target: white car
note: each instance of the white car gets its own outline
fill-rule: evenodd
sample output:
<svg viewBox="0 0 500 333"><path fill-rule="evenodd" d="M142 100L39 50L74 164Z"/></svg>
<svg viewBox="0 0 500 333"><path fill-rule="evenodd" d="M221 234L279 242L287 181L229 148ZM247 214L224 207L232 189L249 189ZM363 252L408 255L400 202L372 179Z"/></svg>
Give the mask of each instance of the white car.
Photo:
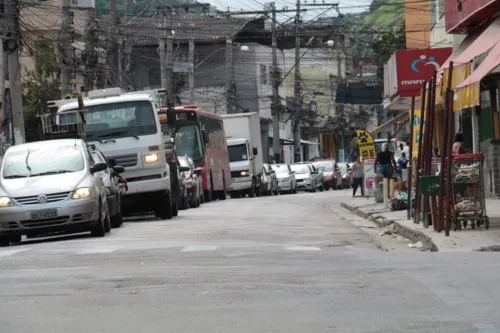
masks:
<svg viewBox="0 0 500 333"><path fill-rule="evenodd" d="M297 184L297 190L304 190L312 192L316 192L317 185L316 176L317 172L313 170L312 164L294 164L290 166L295 173Z"/></svg>
<svg viewBox="0 0 500 333"><path fill-rule="evenodd" d="M292 194L297 193L297 184L295 172L291 169L289 164L282 163L284 164L276 164L270 165L276 173L276 177L278 178L278 188L279 192L286 192Z"/></svg>

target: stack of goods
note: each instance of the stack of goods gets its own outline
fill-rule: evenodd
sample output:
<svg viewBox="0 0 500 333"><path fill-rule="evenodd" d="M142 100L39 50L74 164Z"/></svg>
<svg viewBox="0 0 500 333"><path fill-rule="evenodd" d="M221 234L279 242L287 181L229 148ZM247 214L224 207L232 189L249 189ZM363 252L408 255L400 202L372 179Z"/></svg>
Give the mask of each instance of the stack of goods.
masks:
<svg viewBox="0 0 500 333"><path fill-rule="evenodd" d="M479 163L474 163L476 164L468 165L461 165L456 172L455 175L454 181L455 183L466 184L476 183L480 181L479 167Z"/></svg>

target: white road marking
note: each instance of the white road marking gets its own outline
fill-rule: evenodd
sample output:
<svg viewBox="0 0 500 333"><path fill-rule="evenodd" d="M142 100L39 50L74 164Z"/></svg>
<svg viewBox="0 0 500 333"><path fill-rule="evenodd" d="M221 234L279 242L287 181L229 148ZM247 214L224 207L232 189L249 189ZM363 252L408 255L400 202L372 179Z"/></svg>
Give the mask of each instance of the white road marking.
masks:
<svg viewBox="0 0 500 333"><path fill-rule="evenodd" d="M211 246L197 245L193 245L191 246L187 246L182 249L181 252L190 252L207 251L214 251L219 247L215 246Z"/></svg>
<svg viewBox="0 0 500 333"><path fill-rule="evenodd" d="M7 257L12 255L16 253L23 252L31 249L29 248L21 248L23 249L18 249L6 250L0 251L0 257Z"/></svg>
<svg viewBox="0 0 500 333"><path fill-rule="evenodd" d="M322 250L318 247L310 246L293 246L289 247L285 247L285 250L290 251L320 251Z"/></svg>
<svg viewBox="0 0 500 333"><path fill-rule="evenodd" d="M84 249L80 251L77 252L78 255L93 254L97 254L112 253L119 249L118 247L95 247L97 248L92 248Z"/></svg>

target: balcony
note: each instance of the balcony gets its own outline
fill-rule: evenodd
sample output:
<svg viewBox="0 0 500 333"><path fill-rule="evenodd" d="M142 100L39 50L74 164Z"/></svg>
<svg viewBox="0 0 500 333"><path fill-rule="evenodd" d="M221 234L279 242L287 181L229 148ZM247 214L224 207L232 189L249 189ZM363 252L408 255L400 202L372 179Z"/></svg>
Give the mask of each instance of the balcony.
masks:
<svg viewBox="0 0 500 333"><path fill-rule="evenodd" d="M467 34L470 32L483 22L492 17L492 13L500 12L500 0L476 0L472 1L462 0L445 0L445 27L447 33L456 34Z"/></svg>

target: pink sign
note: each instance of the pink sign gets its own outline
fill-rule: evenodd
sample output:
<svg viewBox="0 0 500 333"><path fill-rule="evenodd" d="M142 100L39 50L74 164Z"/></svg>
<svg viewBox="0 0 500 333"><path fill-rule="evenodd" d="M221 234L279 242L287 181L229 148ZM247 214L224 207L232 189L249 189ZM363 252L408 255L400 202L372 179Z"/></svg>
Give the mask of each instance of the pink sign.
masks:
<svg viewBox="0 0 500 333"><path fill-rule="evenodd" d="M368 190L375 188L374 182L375 182L376 173L374 169L374 164L375 160L373 159L364 159L363 161L364 171L364 175L365 189Z"/></svg>

